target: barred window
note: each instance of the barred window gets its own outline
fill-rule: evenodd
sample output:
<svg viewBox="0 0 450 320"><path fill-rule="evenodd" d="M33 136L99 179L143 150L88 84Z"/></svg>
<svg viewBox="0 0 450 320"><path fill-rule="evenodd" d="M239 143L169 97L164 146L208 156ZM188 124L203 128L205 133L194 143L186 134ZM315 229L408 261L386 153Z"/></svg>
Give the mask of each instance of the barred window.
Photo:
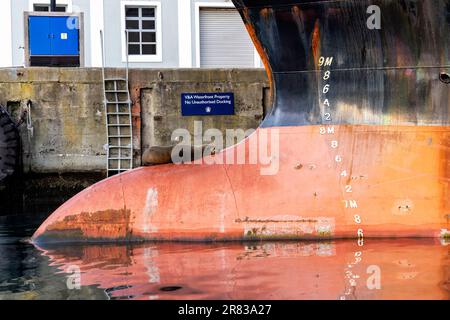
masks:
<svg viewBox="0 0 450 320"><path fill-rule="evenodd" d="M125 6L125 27L128 33L128 54L132 56L147 55L156 55L157 53L156 20L156 7L147 7Z"/></svg>
<svg viewBox="0 0 450 320"><path fill-rule="evenodd" d="M49 12L50 10L50 5L48 4L34 4L33 9L34 12ZM67 9L65 5L57 5L56 8L56 12L66 12L66 8Z"/></svg>

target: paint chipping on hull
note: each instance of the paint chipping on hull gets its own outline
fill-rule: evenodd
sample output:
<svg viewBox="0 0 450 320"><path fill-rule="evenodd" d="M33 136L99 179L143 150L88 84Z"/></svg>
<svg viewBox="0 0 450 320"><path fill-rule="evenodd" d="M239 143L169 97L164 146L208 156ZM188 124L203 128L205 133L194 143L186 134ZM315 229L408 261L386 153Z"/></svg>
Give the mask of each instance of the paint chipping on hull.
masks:
<svg viewBox="0 0 450 320"><path fill-rule="evenodd" d="M153 188L152 188L148 190L148 191L146 199L146 204L144 210L144 233L153 233L157 232L157 228L149 223L150 219L157 209L158 205L158 193L157 189Z"/></svg>
<svg viewBox="0 0 450 320"><path fill-rule="evenodd" d="M104 241L122 239L131 239L132 233L130 223L130 210L124 209L119 210L108 210L91 213L84 212L80 214L66 216L63 220L55 222L48 226L44 234L40 237L36 239L36 243L41 241L48 242L58 241L65 242L72 242L85 241L89 239L97 241Z"/></svg>
<svg viewBox="0 0 450 320"><path fill-rule="evenodd" d="M308 218L279 216L267 219L248 219L236 222L244 224L244 239L289 239L330 238L334 235L335 225L335 218L330 218L322 217Z"/></svg>

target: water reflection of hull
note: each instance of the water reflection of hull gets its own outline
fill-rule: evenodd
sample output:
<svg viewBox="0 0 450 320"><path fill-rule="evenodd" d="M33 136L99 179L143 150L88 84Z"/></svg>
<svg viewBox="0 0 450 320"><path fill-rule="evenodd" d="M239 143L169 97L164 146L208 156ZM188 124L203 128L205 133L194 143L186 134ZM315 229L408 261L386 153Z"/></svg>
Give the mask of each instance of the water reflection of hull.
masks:
<svg viewBox="0 0 450 320"><path fill-rule="evenodd" d="M81 269L81 285L86 286L97 286L104 289L106 294L112 298L155 299L449 299L449 274L448 270L449 248L429 241L400 240L396 241L367 242L362 248L354 242L318 243L283 243L211 245L153 244L142 246L88 246L60 247L46 250L45 254L49 257L54 265L71 277L74 266Z"/></svg>
<svg viewBox="0 0 450 320"><path fill-rule="evenodd" d="M258 130L259 134L279 132L279 153L270 138L268 145L272 175L261 175L262 165L249 165L251 139L215 156L234 160L242 145L246 150L246 165L172 165L138 169L99 183L65 204L44 223L34 236L35 242L94 241L301 239L389 237L450 237L450 99L448 79L450 60L448 31L450 24L450 0L396 1L378 0L309 1L305 0L233 0L237 7L266 65L274 91L274 109ZM368 8L375 4L382 12L382 28L368 28Z"/></svg>

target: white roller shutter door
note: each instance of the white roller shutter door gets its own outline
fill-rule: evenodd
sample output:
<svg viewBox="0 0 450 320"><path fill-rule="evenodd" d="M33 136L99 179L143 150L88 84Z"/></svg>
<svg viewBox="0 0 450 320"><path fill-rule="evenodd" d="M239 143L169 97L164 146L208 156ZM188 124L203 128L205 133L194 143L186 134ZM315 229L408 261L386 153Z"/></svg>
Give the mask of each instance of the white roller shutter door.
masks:
<svg viewBox="0 0 450 320"><path fill-rule="evenodd" d="M254 46L238 12L234 9L211 9L202 8L200 11L200 61L201 67L208 68L249 68L254 67L255 62L255 51Z"/></svg>

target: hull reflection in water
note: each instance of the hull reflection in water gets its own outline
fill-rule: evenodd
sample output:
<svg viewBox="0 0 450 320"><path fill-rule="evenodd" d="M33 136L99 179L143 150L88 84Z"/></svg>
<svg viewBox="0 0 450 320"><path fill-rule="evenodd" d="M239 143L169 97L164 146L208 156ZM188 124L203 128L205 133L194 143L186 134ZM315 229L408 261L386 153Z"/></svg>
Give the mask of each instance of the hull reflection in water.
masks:
<svg viewBox="0 0 450 320"><path fill-rule="evenodd" d="M296 299L347 299L450 299L450 247L431 240L374 241L366 242L362 247L353 241L296 243L288 243L210 244L148 244L140 246L72 246L41 249L51 259L51 264L67 275L69 281L74 280L73 270L81 270L81 286L99 286L111 299Z"/></svg>

